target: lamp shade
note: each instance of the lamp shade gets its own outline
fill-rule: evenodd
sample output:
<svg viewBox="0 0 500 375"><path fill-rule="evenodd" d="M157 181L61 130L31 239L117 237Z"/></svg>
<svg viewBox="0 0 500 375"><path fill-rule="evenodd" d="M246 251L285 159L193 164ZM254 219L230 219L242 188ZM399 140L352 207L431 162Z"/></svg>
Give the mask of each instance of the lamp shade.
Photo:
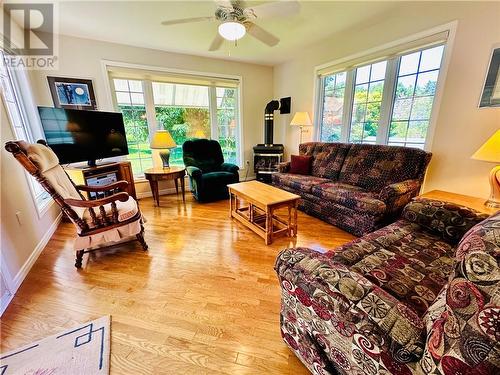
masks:
<svg viewBox="0 0 500 375"><path fill-rule="evenodd" d="M310 118L308 114L308 112L296 112L290 124L290 125L295 126L312 126L312 123Z"/></svg>
<svg viewBox="0 0 500 375"><path fill-rule="evenodd" d="M498 130L470 157L473 159L491 162L500 162L500 130Z"/></svg>
<svg viewBox="0 0 500 375"><path fill-rule="evenodd" d="M152 139L150 147L153 149L167 149L176 147L176 144L169 132L166 130L157 130Z"/></svg>

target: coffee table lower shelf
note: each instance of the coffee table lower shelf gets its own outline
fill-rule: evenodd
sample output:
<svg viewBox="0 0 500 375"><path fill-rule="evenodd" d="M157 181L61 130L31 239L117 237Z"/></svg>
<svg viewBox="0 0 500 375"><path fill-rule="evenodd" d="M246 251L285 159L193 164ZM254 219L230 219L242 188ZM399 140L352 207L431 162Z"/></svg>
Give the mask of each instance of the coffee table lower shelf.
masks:
<svg viewBox="0 0 500 375"><path fill-rule="evenodd" d="M286 222L274 214L272 216L272 228L270 228L269 238L268 240L267 221L267 217L266 213L253 205L238 208L233 212L232 217L236 219L256 233L266 240L266 244L272 243L273 238L282 235L286 235L291 236L293 231L291 226ZM253 215L251 212L252 208L254 210Z"/></svg>
<svg viewBox="0 0 500 375"><path fill-rule="evenodd" d="M271 244L274 238L281 236L296 237L298 228L297 223L297 211L298 199L279 203L263 208L259 207L252 203L247 201L246 197L241 197L231 191L230 198L230 213L231 217L237 220L257 234L265 240L266 245ZM284 220L273 213L280 208L288 208L288 220ZM247 205L241 206L243 200Z"/></svg>

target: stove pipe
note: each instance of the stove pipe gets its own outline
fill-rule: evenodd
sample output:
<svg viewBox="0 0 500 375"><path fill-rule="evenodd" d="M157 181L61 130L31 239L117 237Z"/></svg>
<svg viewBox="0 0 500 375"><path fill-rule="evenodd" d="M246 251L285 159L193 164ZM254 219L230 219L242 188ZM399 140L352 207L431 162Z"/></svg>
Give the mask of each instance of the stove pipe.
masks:
<svg viewBox="0 0 500 375"><path fill-rule="evenodd" d="M264 117L265 121L264 138L264 142L266 146L272 146L273 144L274 119L274 111L280 109L280 102L277 100L272 100L266 105L265 110L265 115Z"/></svg>

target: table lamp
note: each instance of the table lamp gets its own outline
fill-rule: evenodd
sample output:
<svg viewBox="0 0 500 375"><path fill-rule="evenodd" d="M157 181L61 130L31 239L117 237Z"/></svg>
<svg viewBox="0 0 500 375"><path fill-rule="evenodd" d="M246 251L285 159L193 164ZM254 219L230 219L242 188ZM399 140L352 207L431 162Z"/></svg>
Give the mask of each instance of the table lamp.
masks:
<svg viewBox="0 0 500 375"><path fill-rule="evenodd" d="M152 139L150 147L153 149L160 149L159 154L162 160L163 168L169 168L170 149L177 146L175 142L170 134L167 130L157 130Z"/></svg>
<svg viewBox="0 0 500 375"><path fill-rule="evenodd" d="M299 126L300 128L300 143L302 143L302 139L303 127L307 127L312 126L312 123L310 118L308 114L308 112L296 112L290 124L292 126Z"/></svg>
<svg viewBox="0 0 500 375"><path fill-rule="evenodd" d="M496 163L500 163L500 130L498 130L470 157L473 159ZM496 165L490 172L490 180L491 193L489 199L485 203L486 207L496 208L500 208L500 165Z"/></svg>

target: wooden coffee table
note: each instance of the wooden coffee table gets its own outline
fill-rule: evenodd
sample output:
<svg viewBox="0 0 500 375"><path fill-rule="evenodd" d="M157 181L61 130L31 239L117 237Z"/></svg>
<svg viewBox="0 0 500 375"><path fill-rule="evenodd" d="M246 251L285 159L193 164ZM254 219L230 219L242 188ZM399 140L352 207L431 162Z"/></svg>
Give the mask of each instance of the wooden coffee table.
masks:
<svg viewBox="0 0 500 375"><path fill-rule="evenodd" d="M256 233L265 239L265 244L267 245L272 243L274 237L279 235L296 236L298 228L297 223L297 207L300 196L280 189L257 181L244 182L228 185L230 196L230 216L236 219ZM284 207L288 208L288 219L286 222L274 214L274 211Z"/></svg>
<svg viewBox="0 0 500 375"><path fill-rule="evenodd" d="M181 183L181 188L183 201L185 201L185 185L184 178L187 170L183 167L170 167L168 168L151 168L144 171L144 176L149 182L154 200L157 206L159 206L159 194L158 181L165 180L174 180L177 194L179 193L178 188L178 179Z"/></svg>

